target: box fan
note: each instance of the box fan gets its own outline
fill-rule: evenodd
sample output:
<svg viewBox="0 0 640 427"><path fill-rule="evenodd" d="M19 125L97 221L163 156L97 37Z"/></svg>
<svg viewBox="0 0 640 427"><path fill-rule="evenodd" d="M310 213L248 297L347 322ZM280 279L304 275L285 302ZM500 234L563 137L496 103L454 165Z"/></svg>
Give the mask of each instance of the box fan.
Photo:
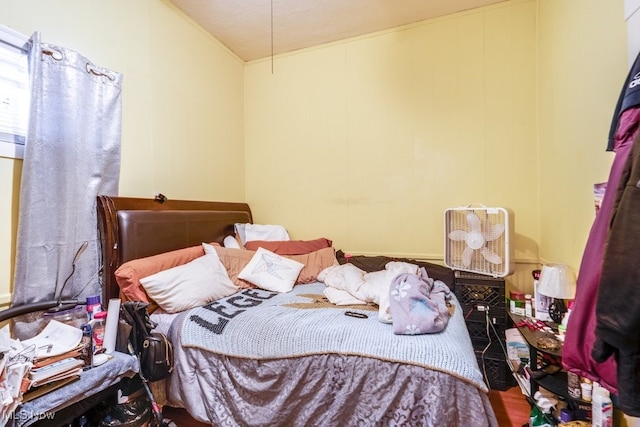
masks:
<svg viewBox="0 0 640 427"><path fill-rule="evenodd" d="M513 216L508 208L494 207L486 207L482 205L470 205L468 206L446 209L444 214L445 228L445 265L454 270L458 270L496 277L504 277L513 273L513 250L510 243L510 238L513 234Z"/></svg>

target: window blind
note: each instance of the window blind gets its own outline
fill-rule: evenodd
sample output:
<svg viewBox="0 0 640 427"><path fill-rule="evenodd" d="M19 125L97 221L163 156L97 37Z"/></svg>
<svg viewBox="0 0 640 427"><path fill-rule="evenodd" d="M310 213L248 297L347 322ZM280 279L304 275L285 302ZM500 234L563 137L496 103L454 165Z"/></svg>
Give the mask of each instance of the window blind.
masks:
<svg viewBox="0 0 640 427"><path fill-rule="evenodd" d="M27 51L25 47L28 39L5 26L0 26L0 141L4 146L3 154L8 147L15 155L11 157L22 157L23 148L27 133L29 109L29 79ZM14 147L6 146L11 143Z"/></svg>

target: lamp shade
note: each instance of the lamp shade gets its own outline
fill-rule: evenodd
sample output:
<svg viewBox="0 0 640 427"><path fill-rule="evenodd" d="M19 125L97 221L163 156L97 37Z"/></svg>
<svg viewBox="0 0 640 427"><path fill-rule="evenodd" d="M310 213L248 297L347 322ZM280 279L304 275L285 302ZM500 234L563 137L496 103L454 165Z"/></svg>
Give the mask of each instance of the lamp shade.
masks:
<svg viewBox="0 0 640 427"><path fill-rule="evenodd" d="M572 270L566 264L551 264L543 266L541 271L537 289L540 294L550 297L560 299L572 299L575 297L576 287L576 279Z"/></svg>

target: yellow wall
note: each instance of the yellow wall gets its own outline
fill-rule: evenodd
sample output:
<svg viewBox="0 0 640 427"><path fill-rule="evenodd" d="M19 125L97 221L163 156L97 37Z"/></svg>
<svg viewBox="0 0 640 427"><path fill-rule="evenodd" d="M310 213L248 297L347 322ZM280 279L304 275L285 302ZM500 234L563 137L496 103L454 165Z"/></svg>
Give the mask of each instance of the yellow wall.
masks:
<svg viewBox="0 0 640 427"><path fill-rule="evenodd" d="M245 72L247 198L257 218L285 224L297 238L332 237L337 247L356 253L381 253L443 261L443 215L446 208L476 203L508 207L514 211L516 234L513 240L518 260L528 266L538 260L540 236L538 217L537 118L536 1L514 1L503 5L451 16L276 58L271 72L270 60L248 63Z"/></svg>
<svg viewBox="0 0 640 427"><path fill-rule="evenodd" d="M554 262L565 262L578 267L590 228L595 216L593 192L593 184L607 181L613 154L605 152L610 123L618 96L628 72L626 30L623 1L579 0L540 0L539 5L540 14L539 41L540 60L539 85L539 118L540 219L542 254L543 259Z"/></svg>
<svg viewBox="0 0 640 427"><path fill-rule="evenodd" d="M355 253L383 253L443 260L443 213L446 208L474 203L510 207L514 213L517 274L509 278L510 286L529 290L532 283L530 272L540 259L568 263L576 270L593 216L592 184L606 179L610 159L604 150L609 122L626 69L626 48L622 1L612 2L572 0L520 1L509 2L282 56L269 60L250 62L245 70L247 200L260 220L285 224L296 238L311 238L323 235L334 239L336 246Z"/></svg>
<svg viewBox="0 0 640 427"><path fill-rule="evenodd" d="M123 73L123 97L122 164L120 182L120 195L150 197L160 191L169 198L244 201L243 144L243 62L220 43L194 24L167 2L160 0L114 0L110 1L82 0L43 1L39 0L0 0L0 23L27 35L39 30L43 42L61 45L78 51L98 65ZM0 303L8 301L13 274L21 160L0 158L0 294Z"/></svg>
<svg viewBox="0 0 640 427"><path fill-rule="evenodd" d="M97 64L124 73L121 195L149 197L159 191L171 198L245 200L253 206L256 222L285 224L294 238L330 237L338 247L351 252L402 255L442 261L444 209L472 203L510 207L515 214L517 274L509 278L510 287L530 287L530 270L540 261L568 262L576 271L593 217L592 184L606 180L612 154L604 152L607 129L627 67L623 0L518 0L281 56L271 59L245 64L164 0L113 1L77 0L0 0L1 23L26 34L40 30L44 42L63 45L81 52ZM21 162L0 158L0 199L9 202L0 204L0 300L8 295L12 274Z"/></svg>

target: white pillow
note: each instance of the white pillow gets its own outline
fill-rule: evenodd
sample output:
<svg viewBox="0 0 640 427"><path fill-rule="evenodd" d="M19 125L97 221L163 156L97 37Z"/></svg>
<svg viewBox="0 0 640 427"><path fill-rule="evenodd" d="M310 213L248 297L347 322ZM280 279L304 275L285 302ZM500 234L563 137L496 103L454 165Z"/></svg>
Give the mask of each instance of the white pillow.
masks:
<svg viewBox="0 0 640 427"><path fill-rule="evenodd" d="M214 246L208 243L202 242L202 246L205 253L206 254L216 255L215 256L218 260L219 258Z"/></svg>
<svg viewBox="0 0 640 427"><path fill-rule="evenodd" d="M304 267L304 264L288 258L283 257L265 249L260 246L248 264L239 273L238 278L245 280L263 289L282 293L291 291L301 271Z"/></svg>
<svg viewBox="0 0 640 427"><path fill-rule="evenodd" d="M284 227L279 225L244 223L236 223L234 226L236 234L240 242L240 246L244 246L247 241L263 240L266 241L289 241L290 239L288 233Z"/></svg>
<svg viewBox="0 0 640 427"><path fill-rule="evenodd" d="M226 248L232 248L241 249L241 248L237 240L234 236L229 235L224 238L223 242L223 246Z"/></svg>
<svg viewBox="0 0 640 427"><path fill-rule="evenodd" d="M240 289L231 281L224 266L216 255L207 254L188 263L162 271L139 280L147 293L161 308L170 313L175 313L206 304L210 302L227 296L236 292Z"/></svg>

